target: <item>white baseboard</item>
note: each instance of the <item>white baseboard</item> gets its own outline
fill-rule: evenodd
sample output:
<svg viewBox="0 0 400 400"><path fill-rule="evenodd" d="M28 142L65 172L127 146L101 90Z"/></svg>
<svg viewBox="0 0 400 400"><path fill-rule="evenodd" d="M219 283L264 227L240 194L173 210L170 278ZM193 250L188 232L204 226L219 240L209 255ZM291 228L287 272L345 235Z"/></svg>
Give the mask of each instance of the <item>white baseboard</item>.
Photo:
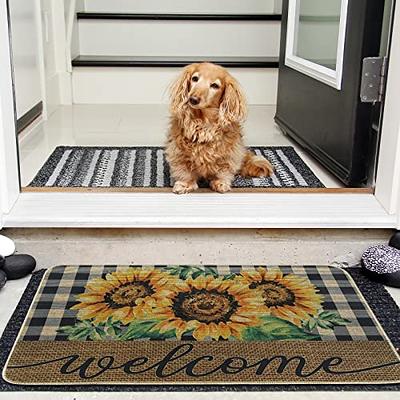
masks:
<svg viewBox="0 0 400 400"><path fill-rule="evenodd" d="M73 94L73 102L77 104L163 104L168 103L168 88L179 74L181 68L132 68L76 67L73 72L72 80ZM246 95L249 104L260 105L276 105L278 73L278 69L249 69L233 68L229 70L240 82Z"/></svg>

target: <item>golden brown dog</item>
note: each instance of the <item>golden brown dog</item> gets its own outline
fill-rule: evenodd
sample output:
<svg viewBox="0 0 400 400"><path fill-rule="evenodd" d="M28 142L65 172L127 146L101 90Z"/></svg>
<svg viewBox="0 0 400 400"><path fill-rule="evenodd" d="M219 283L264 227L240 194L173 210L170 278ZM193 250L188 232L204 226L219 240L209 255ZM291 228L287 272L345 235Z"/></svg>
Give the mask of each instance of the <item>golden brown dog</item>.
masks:
<svg viewBox="0 0 400 400"><path fill-rule="evenodd" d="M271 164L265 158L257 156L245 148L242 137L242 129L241 125L246 115L246 102L238 83L223 67L208 63L191 64L184 69L182 74L172 88L170 109L171 115L171 123L166 146L166 154L175 183L173 189L174 193L181 194L192 192L198 188L198 180L202 178L208 180L212 190L222 193L228 192L235 175L239 174L246 177L262 177L271 175L273 171Z"/></svg>

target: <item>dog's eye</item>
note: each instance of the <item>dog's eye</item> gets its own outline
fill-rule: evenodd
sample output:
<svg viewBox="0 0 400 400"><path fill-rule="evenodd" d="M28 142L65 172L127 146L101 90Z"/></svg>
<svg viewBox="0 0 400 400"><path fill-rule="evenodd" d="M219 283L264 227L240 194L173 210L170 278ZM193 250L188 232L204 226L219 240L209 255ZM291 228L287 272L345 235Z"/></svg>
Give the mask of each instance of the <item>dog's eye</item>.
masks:
<svg viewBox="0 0 400 400"><path fill-rule="evenodd" d="M192 79L193 82L198 82L199 81L199 77L197 76L193 76Z"/></svg>
<svg viewBox="0 0 400 400"><path fill-rule="evenodd" d="M209 86L214 89L219 89L220 87L217 83L213 83Z"/></svg>

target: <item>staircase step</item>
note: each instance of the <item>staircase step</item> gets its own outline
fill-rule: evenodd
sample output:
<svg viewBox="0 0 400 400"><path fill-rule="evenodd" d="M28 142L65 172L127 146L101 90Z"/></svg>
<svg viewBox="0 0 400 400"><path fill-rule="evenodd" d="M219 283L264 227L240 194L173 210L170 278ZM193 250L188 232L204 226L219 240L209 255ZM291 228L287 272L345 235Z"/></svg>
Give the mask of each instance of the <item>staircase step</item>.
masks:
<svg viewBox="0 0 400 400"><path fill-rule="evenodd" d="M111 13L115 12L134 13L220 13L224 14L232 13L234 14L247 13L253 14L258 13L263 14L272 13L279 10L278 4L281 1L273 0L186 0L168 0L170 1L154 0L91 0L85 2L85 11L90 12L104 12Z"/></svg>
<svg viewBox="0 0 400 400"><path fill-rule="evenodd" d="M208 61L229 68L279 68L279 61L277 57L191 57L165 57L131 56L104 56L80 55L71 62L74 67L183 67L190 64L199 62Z"/></svg>
<svg viewBox="0 0 400 400"><path fill-rule="evenodd" d="M121 68L112 64L102 64L105 68L88 65L82 68L77 67L73 68L72 78L73 86L73 102L77 104L161 104L169 102L168 89L181 73L181 67L187 63L198 60L186 59L175 64L162 67L152 64L151 68L145 67L149 64L136 65L132 68ZM276 104L277 92L278 68L236 68L229 65L229 70L240 82L249 104Z"/></svg>
<svg viewBox="0 0 400 400"><path fill-rule="evenodd" d="M207 57L265 57L278 56L279 51L281 22L277 21L222 21L212 20L200 21L154 20L150 21L146 20L79 19L79 32L80 54L91 55L100 55L125 56L138 55L150 57L162 56L167 57L195 57L201 55Z"/></svg>
<svg viewBox="0 0 400 400"><path fill-rule="evenodd" d="M214 14L196 13L169 13L163 14L141 13L120 13L98 12L80 12L76 14L78 19L94 19L99 20L103 19L110 20L174 20L219 21L279 21L283 18L281 14L222 14L218 13Z"/></svg>

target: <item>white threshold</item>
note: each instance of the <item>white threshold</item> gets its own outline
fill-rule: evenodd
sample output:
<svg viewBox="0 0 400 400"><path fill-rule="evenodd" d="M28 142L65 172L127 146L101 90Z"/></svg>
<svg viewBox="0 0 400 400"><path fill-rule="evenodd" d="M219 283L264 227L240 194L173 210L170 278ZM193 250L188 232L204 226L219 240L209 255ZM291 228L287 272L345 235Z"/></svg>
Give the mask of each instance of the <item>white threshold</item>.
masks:
<svg viewBox="0 0 400 400"><path fill-rule="evenodd" d="M334 194L234 193L222 195L211 193L201 193L179 196L169 193L21 193L10 213L4 216L4 227L35 227L128 228L132 227L141 228L395 228L397 223L395 215L389 215L372 194Z"/></svg>

